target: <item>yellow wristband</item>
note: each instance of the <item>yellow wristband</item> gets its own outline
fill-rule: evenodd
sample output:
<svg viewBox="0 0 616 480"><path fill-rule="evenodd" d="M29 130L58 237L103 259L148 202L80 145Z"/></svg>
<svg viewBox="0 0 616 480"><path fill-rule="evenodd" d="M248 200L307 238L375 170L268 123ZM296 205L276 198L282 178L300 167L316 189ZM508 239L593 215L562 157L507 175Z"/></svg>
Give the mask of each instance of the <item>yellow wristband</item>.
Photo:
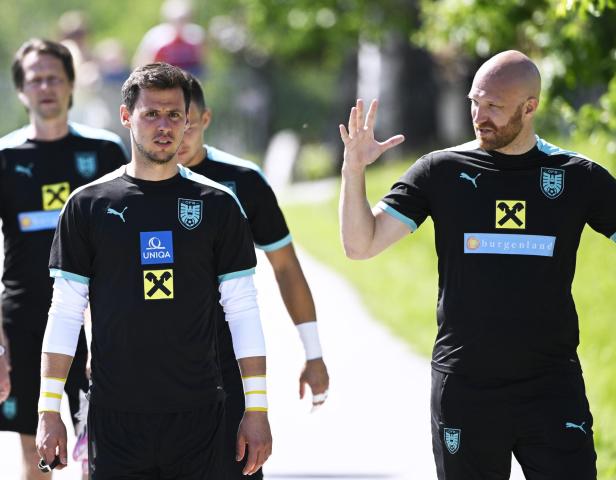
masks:
<svg viewBox="0 0 616 480"><path fill-rule="evenodd" d="M256 411L267 412L268 408L267 399L267 394L266 379L265 375L259 375L257 376L252 376L242 377L243 387L244 385L245 405L245 411Z"/></svg>
<svg viewBox="0 0 616 480"><path fill-rule="evenodd" d="M61 401L64 391L64 386L66 382L66 378L42 377L41 380L41 385L38 406L38 412L60 412Z"/></svg>

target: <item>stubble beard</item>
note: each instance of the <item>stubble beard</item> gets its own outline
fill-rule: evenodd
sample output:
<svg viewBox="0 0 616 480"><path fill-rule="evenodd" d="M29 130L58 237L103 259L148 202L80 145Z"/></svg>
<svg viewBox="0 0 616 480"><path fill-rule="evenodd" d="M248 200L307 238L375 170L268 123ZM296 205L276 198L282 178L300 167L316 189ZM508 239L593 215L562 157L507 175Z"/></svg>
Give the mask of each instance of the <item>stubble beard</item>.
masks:
<svg viewBox="0 0 616 480"><path fill-rule="evenodd" d="M477 134L477 138L480 148L491 151L500 149L505 147L512 143L518 136L523 128L522 119L522 112L523 104L520 104L505 126L499 128L491 123L485 123L479 126L482 127L488 127L494 130L493 139L482 139Z"/></svg>
<svg viewBox="0 0 616 480"><path fill-rule="evenodd" d="M155 164L160 165L166 164L173 159L179 149L180 145L173 153L169 153L167 156L161 157L157 157L153 152L149 151L141 144L136 140L132 131L131 132L131 137L137 149L143 157Z"/></svg>

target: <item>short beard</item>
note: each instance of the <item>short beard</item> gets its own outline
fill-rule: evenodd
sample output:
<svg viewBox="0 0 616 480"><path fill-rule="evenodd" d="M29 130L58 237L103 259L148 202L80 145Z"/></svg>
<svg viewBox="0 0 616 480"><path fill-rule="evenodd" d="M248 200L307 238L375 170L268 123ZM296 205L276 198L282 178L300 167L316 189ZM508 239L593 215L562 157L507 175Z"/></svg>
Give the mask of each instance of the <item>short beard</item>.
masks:
<svg viewBox="0 0 616 480"><path fill-rule="evenodd" d="M157 158L153 153L145 149L143 145L137 142L131 130L131 137L138 151L148 160L158 165L162 165L166 164L173 159L179 149L179 147L172 153L171 153L166 157L161 158Z"/></svg>
<svg viewBox="0 0 616 480"><path fill-rule="evenodd" d="M518 107L507 123L504 127L498 128L493 124L482 124L480 127L488 126L494 130L494 135L492 140L480 139L478 138L480 148L491 151L503 148L512 143L517 137L523 128L522 121L522 109L524 104L522 102Z"/></svg>

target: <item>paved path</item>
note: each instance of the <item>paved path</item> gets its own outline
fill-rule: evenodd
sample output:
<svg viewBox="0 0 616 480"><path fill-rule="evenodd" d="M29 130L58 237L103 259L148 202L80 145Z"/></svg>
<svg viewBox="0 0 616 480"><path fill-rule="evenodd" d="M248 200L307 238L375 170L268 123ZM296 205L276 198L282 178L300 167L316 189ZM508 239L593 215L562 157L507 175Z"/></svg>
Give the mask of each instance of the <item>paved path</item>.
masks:
<svg viewBox="0 0 616 480"><path fill-rule="evenodd" d="M268 384L270 404L270 417L274 438L274 452L265 468L266 478L275 479L400 479L436 480L431 449L429 415L429 362L412 353L408 347L370 318L356 293L338 276L299 251L302 263L316 301L323 349L331 377L330 397L323 408L311 414L309 400L299 401L297 383L303 362L303 352L299 338L284 309L269 265L264 255L260 255L257 282L268 351ZM16 435L0 432L0 461L3 480L18 480L20 455ZM79 479L79 467L73 462L69 470L55 475L57 479ZM518 480L523 478L515 468L511 479Z"/></svg>

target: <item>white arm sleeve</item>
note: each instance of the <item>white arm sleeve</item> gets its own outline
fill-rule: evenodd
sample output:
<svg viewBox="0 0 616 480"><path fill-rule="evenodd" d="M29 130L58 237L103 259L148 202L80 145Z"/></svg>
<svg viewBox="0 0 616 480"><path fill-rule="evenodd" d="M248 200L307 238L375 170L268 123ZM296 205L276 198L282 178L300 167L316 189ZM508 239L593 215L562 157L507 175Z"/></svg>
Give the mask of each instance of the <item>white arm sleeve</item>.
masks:
<svg viewBox="0 0 616 480"><path fill-rule="evenodd" d="M53 295L42 347L42 352L57 353L74 356L77 347L80 331L84 321L84 312L88 302L88 285L58 277L54 280Z"/></svg>
<svg viewBox="0 0 616 480"><path fill-rule="evenodd" d="M221 296L220 302L225 314L225 318L229 325L236 359L259 356L265 356L265 344L256 297L256 289L254 285L252 275L222 281L219 286Z"/></svg>

